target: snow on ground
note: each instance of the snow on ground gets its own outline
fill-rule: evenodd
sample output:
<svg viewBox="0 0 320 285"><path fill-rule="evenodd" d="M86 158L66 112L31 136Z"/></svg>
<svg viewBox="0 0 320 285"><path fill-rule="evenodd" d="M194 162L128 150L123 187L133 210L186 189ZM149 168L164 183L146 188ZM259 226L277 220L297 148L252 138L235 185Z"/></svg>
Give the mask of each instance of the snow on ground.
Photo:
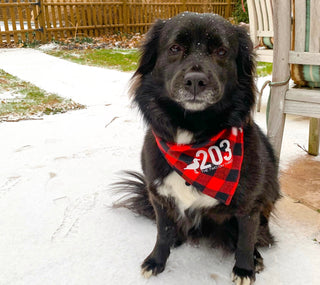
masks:
<svg viewBox="0 0 320 285"><path fill-rule="evenodd" d="M114 70L110 70L104 69L103 73L101 68L95 67L88 68L87 66L77 64L53 57L36 50L32 50L32 56L30 56L31 49L22 49L18 50L12 49L3 49L1 52L0 68L4 69L5 71L22 79L30 82L41 88L53 93L57 93L63 97L73 99L75 102L87 105L92 105L106 103L111 103L115 100L117 101L119 95L123 95L125 86L130 78L130 74Z"/></svg>
<svg viewBox="0 0 320 285"><path fill-rule="evenodd" d="M94 67L82 66L49 56L35 50L27 49L9 50L1 49L0 54L0 68L42 88L87 105L87 109L51 116L45 116L42 120L0 124L0 269L0 284L60 284L231 284L230 275L234 261L234 256L224 256L221 252L202 245L198 247L186 244L172 251L165 272L146 281L140 275L140 264L153 248L157 230L153 223L124 209L114 210L109 207L115 199L107 186L117 178L117 171L124 169L140 170L139 156L144 130L142 121L130 105L126 92L131 74ZM320 245L312 239L320 239L320 221L318 213L285 197L278 205L276 214L271 226L278 242L273 248L262 250L266 268L257 278L256 284L298 285L303 284L319 284L320 274ZM307 121L291 118L286 124L286 132L281 161L281 168L304 153L293 143L307 145ZM265 113L255 115L258 122L265 130ZM263 78L257 84L262 85Z"/></svg>

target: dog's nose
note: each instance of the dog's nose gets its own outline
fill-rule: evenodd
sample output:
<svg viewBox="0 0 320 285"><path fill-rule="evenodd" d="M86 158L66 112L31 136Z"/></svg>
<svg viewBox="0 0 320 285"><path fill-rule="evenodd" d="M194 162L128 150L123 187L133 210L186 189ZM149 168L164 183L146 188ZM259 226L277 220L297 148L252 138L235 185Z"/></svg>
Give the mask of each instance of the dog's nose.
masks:
<svg viewBox="0 0 320 285"><path fill-rule="evenodd" d="M208 77L202 72L190 72L185 75L184 80L185 89L191 93L195 96L201 92L204 91L208 83Z"/></svg>

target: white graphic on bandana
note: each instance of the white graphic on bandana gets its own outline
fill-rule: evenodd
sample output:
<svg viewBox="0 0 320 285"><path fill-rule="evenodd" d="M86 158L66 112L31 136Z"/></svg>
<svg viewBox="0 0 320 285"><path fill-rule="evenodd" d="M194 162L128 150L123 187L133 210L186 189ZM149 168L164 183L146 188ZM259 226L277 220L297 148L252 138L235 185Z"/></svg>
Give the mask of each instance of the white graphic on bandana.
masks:
<svg viewBox="0 0 320 285"><path fill-rule="evenodd" d="M186 166L188 167L184 168L184 170L194 170L196 174L197 173L199 172L197 170L200 166L199 162L200 160L200 159L194 158L192 163Z"/></svg>
<svg viewBox="0 0 320 285"><path fill-rule="evenodd" d="M232 159L232 152L230 148L230 141L226 139L225 139L220 142L219 147L215 145L210 147L206 150L200 149L202 150L198 150L192 163L188 165L183 169L186 170L194 170L196 174L198 169L200 168L201 172L205 172L209 170L210 169L216 169L230 163ZM208 157L210 157L211 161L212 162L207 164ZM224 149L225 154L223 157L221 150L222 149ZM201 159L201 165L199 162Z"/></svg>

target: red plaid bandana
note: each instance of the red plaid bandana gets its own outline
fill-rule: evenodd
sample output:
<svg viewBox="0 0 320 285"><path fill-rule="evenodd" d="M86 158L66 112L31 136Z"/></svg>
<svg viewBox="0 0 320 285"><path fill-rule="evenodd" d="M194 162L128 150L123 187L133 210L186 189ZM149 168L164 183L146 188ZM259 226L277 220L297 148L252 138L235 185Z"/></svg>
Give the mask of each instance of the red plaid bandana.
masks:
<svg viewBox="0 0 320 285"><path fill-rule="evenodd" d="M243 157L243 132L242 128L231 127L233 128L225 129L213 137L208 141L196 144L180 144L165 142L154 134L158 146L160 150L169 164L187 183L192 185L205 194L219 200L226 205L229 205L238 185Z"/></svg>

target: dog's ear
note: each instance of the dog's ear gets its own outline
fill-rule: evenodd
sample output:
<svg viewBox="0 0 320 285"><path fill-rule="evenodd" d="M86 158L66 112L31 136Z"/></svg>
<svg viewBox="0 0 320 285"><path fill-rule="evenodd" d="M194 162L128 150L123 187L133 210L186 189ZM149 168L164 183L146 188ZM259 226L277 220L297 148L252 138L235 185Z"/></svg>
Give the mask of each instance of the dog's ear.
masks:
<svg viewBox="0 0 320 285"><path fill-rule="evenodd" d="M247 82L247 84L254 84L253 80L255 76L255 54L253 50L253 45L251 40L245 28L241 27L237 26L239 27L236 27L238 34L238 43L239 41L238 53L237 60L236 58L237 63L238 79L240 84Z"/></svg>
<svg viewBox="0 0 320 285"><path fill-rule="evenodd" d="M162 29L165 23L165 21L161 20L157 20L153 25L149 31L147 32L145 41L141 48L141 57L138 66L138 68L135 73L133 77L134 77L138 75L142 76L147 74L151 72L155 66L158 54L159 44L159 39L161 32Z"/></svg>

